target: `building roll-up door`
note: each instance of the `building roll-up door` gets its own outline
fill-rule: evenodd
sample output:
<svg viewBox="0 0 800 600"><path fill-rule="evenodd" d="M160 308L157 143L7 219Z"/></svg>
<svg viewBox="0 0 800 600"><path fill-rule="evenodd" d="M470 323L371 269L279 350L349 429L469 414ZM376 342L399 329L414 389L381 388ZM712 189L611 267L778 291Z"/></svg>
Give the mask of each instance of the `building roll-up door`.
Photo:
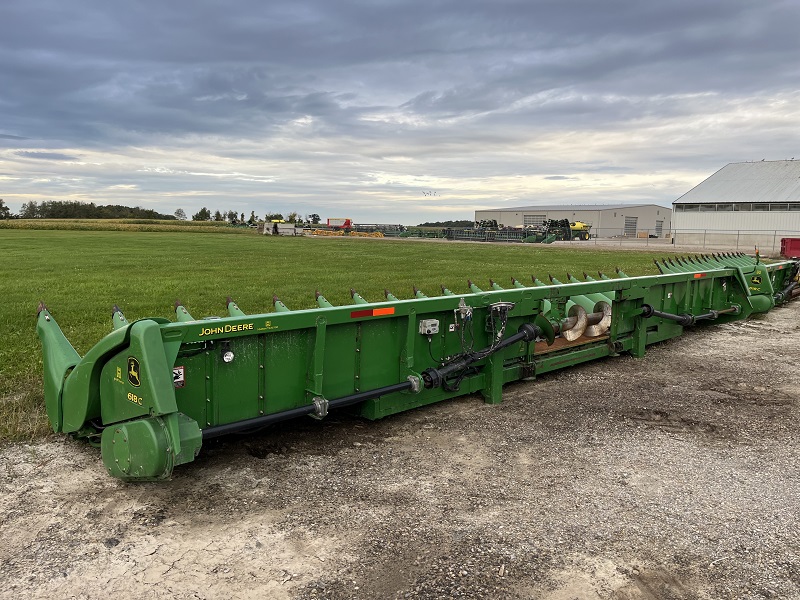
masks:
<svg viewBox="0 0 800 600"><path fill-rule="evenodd" d="M523 217L523 225L527 227L530 226L540 226L544 224L546 220L546 214L533 215L525 214Z"/></svg>
<svg viewBox="0 0 800 600"><path fill-rule="evenodd" d="M624 223L624 236L629 237L636 237L637 233L638 217L630 217L626 216Z"/></svg>

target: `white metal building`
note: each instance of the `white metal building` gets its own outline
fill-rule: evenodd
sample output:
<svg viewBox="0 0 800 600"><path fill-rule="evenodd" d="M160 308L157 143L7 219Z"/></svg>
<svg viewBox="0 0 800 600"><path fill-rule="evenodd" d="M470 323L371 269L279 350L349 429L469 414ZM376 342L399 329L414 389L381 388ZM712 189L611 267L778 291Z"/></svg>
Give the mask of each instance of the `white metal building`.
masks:
<svg viewBox="0 0 800 600"><path fill-rule="evenodd" d="M689 191L674 202L673 230L676 244L723 244L745 248L756 245L765 250L779 248L781 237L800 237L800 160L784 160L735 163L728 164Z"/></svg>
<svg viewBox="0 0 800 600"><path fill-rule="evenodd" d="M567 219L572 222L579 221L592 225L591 233L592 237L646 237L650 236L663 237L668 236L671 228L672 209L654 204L628 205L598 205L552 205L515 207L475 211L475 221L495 220L501 225L513 227L532 226L539 225L550 219L560 220Z"/></svg>

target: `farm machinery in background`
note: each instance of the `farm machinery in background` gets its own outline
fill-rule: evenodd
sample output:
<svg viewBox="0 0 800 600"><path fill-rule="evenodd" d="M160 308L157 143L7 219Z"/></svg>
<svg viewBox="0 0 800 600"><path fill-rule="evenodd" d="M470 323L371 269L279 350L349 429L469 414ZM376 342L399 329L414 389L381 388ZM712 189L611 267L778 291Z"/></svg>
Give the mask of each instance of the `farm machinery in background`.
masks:
<svg viewBox="0 0 800 600"><path fill-rule="evenodd" d="M540 225L525 227L506 227L499 225L496 220L489 220L477 221L474 228L448 228L443 231L443 237L451 240L540 243L548 244L557 241L586 240L590 238L591 225L580 221L572 222L564 218L563 220L549 220Z"/></svg>
<svg viewBox="0 0 800 600"><path fill-rule="evenodd" d="M318 226L307 229L308 235L323 236L334 236L339 237L343 236L358 237L396 237L401 235L405 231L405 227L401 225L375 224L355 224L350 218L329 218L327 221L327 226L322 227Z"/></svg>

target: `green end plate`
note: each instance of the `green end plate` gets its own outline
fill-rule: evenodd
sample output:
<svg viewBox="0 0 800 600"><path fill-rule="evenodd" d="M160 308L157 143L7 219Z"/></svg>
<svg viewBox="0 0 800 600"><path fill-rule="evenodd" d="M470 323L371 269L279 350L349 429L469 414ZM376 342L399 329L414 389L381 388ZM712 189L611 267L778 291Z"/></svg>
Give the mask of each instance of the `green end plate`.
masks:
<svg viewBox="0 0 800 600"><path fill-rule="evenodd" d="M539 313L534 320L534 325L538 326L543 333L546 340L548 346L554 344L555 335L555 331L553 326L551 322L541 313Z"/></svg>

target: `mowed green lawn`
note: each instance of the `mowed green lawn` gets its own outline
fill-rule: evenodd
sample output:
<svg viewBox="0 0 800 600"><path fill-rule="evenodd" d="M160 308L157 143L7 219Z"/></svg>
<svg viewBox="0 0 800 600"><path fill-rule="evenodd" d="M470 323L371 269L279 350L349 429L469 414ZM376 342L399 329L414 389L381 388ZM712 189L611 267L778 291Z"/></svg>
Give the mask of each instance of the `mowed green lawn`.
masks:
<svg viewBox="0 0 800 600"><path fill-rule="evenodd" d="M332 304L349 304L351 286L369 301L383 301L385 287L401 298L411 298L413 284L429 295L437 295L442 284L456 292L467 292L467 278L487 290L489 277L509 288L512 275L527 283L532 273L544 280L549 273L562 279L567 271L575 273L604 271L611 274L617 265L631 275L656 273L651 253L608 251L589 244L583 249L526 244L475 244L434 241L316 238L278 238L270 236L162 232L15 230L0 230L0 441L27 439L44 434L48 429L43 402L41 350L36 333L35 309L42 299L80 355L111 330L111 307L118 303L129 320L155 316L174 318L173 304L179 298L195 318L225 314L225 298L230 294L245 313L271 312L274 293L291 309L314 308L314 290L320 290Z"/></svg>

